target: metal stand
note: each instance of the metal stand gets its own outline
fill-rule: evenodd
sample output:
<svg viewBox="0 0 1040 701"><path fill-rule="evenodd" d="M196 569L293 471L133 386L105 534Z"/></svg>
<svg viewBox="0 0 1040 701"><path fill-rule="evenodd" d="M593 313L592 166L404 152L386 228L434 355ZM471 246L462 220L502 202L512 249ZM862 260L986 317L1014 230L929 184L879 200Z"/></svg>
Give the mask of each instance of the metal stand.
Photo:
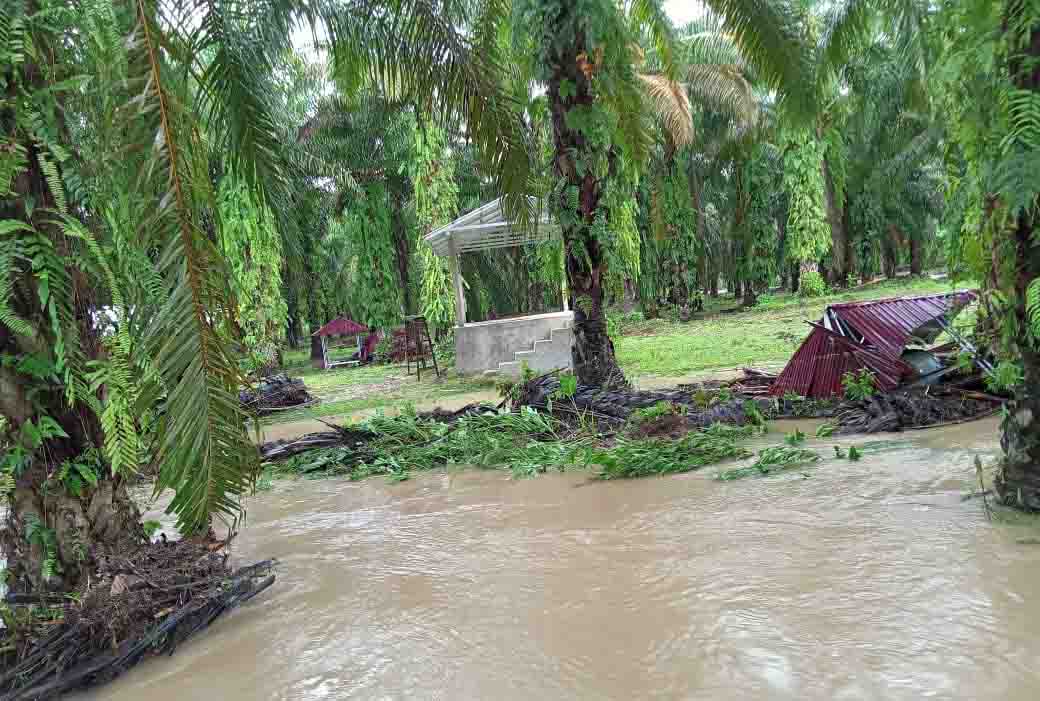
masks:
<svg viewBox="0 0 1040 701"><path fill-rule="evenodd" d="M426 367L427 351L436 375L439 379L440 374L426 320L424 316L411 316L406 318L406 372L411 375L411 363L414 349L415 364L417 380L421 381L421 370Z"/></svg>

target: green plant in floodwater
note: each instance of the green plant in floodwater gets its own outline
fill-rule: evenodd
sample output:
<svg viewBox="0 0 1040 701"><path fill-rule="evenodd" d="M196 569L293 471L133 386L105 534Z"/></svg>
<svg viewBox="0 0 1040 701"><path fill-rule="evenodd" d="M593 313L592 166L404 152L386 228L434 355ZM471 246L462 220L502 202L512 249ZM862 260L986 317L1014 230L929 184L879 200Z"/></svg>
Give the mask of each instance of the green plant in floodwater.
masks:
<svg viewBox="0 0 1040 701"><path fill-rule="evenodd" d="M682 415L686 413L686 408L685 406L666 401L660 401L650 406L633 411L629 418L629 422L634 425L639 425L644 424L668 415Z"/></svg>
<svg viewBox="0 0 1040 701"><path fill-rule="evenodd" d="M845 391L845 395L848 400L859 401L868 399L876 393L876 384L874 376L870 371L864 368L857 372L846 372L842 379L842 384Z"/></svg>
<svg viewBox="0 0 1040 701"><path fill-rule="evenodd" d="M559 377L559 388L553 393L556 398L561 399L570 399L575 395L577 388L577 377L572 373L565 373Z"/></svg>
<svg viewBox="0 0 1040 701"><path fill-rule="evenodd" d="M412 473L450 465L466 465L509 468L518 476L543 472L553 467L561 469L572 462L574 453L588 444L588 438L580 437L565 442L555 433L558 423L550 416L525 407L518 412L503 412L466 416L451 424L424 419L411 410L394 417L374 416L362 426L376 437L357 450L346 447L325 448L301 454L279 464L279 472L313 475L347 474L352 480L382 474L392 481L405 481Z"/></svg>
<svg viewBox="0 0 1040 701"><path fill-rule="evenodd" d="M146 536L150 539L161 529L162 525L160 521L154 520L148 520L143 522L142 526Z"/></svg>
<svg viewBox="0 0 1040 701"><path fill-rule="evenodd" d="M768 432L768 423L766 417L761 410L756 402L751 399L745 400L743 408L748 425L756 429L763 435Z"/></svg>
<svg viewBox="0 0 1040 701"><path fill-rule="evenodd" d="M829 437L837 430L837 426L834 424L829 422L820 425L817 429L815 435L820 438Z"/></svg>
<svg viewBox="0 0 1040 701"><path fill-rule="evenodd" d="M751 476L771 474L805 464L820 461L820 456L812 450L785 446L774 446L763 450L758 453L758 459L751 465L719 472L715 477L720 480L727 481L740 479Z"/></svg>
<svg viewBox="0 0 1040 701"><path fill-rule="evenodd" d="M272 472L269 468L265 468L261 473L255 484L255 491L262 492L270 491L273 487L272 478L273 480Z"/></svg>
<svg viewBox="0 0 1040 701"><path fill-rule="evenodd" d="M582 463L600 466L596 477L604 480L641 477L686 472L729 459L745 457L751 454L737 443L737 439L725 429L714 427L710 430L689 433L679 440L632 440L618 439L617 444L609 448L588 449L582 456Z"/></svg>
<svg viewBox="0 0 1040 701"><path fill-rule="evenodd" d="M987 388L992 392L1010 392L1020 385L1024 379L1022 368L1019 364L1005 360L997 364L992 373L987 374L985 380Z"/></svg>
<svg viewBox="0 0 1040 701"><path fill-rule="evenodd" d="M854 445L849 447L848 454L848 459L851 461L857 461L861 459L862 455L861 451Z"/></svg>
<svg viewBox="0 0 1040 701"><path fill-rule="evenodd" d="M784 439L787 444L793 446L799 445L806 440L806 434L799 429L795 429L792 433L787 434Z"/></svg>

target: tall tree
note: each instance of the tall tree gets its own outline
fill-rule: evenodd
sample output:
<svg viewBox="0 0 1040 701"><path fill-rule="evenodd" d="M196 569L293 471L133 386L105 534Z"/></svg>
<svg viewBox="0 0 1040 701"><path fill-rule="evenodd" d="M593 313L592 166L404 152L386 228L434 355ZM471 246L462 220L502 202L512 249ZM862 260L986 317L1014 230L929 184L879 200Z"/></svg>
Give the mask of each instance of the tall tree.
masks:
<svg viewBox="0 0 1040 701"><path fill-rule="evenodd" d="M637 170L645 155L648 141L641 120L625 117L644 114L643 95L633 58L634 26L649 26L660 44L662 56L671 56L671 30L659 6L652 0L634 3L629 17L612 0L596 0L590 4L571 1L519 0L515 25L524 27L535 39L536 77L546 85L552 124L554 154L553 171L556 178L550 197L550 208L562 231L569 291L574 315L573 367L581 383L606 386L625 383L606 329L605 302L609 251L622 204L633 192ZM663 99L670 93L684 103L680 88L666 81L653 81L657 96Z"/></svg>
<svg viewBox="0 0 1040 701"><path fill-rule="evenodd" d="M954 148L949 153L949 167L955 174L949 223L954 236L954 264L986 282L984 310L998 333L998 352L1002 358L995 381L1009 387L1014 394L1002 421L1003 460L996 482L997 492L1006 503L1040 511L1040 235L1037 228L1040 209L1040 182L1036 177L1040 156L1040 4L1018 0L985 3L980 0L950 0L941 5L940 28L945 45L941 74L945 77L940 95L951 122L949 131Z"/></svg>
<svg viewBox="0 0 1040 701"><path fill-rule="evenodd" d="M103 552L144 536L123 481L149 453L161 465L156 487L176 492L170 506L184 532L206 530L214 513L236 518L238 496L249 487L257 460L237 398L239 373L216 327L222 318L234 319L234 302L223 261L212 243L222 229L209 170L210 149L228 148L257 183L269 174L267 114L252 83L264 64L245 60L245 47L257 38L244 30L240 45L225 32L229 23L241 26L242 15L209 5L189 29L168 13L178 9L143 1L118 7L102 2L67 5L57 0L26 0L4 6L1 68L5 93L0 108L0 128L9 146L0 157L0 220L4 282L0 309L4 416L9 443L0 470L8 482L8 516L1 539L14 589L72 588ZM143 416L161 407L153 441L142 440ZM200 139L199 123L212 126L207 139ZM88 71L100 79L83 81Z"/></svg>

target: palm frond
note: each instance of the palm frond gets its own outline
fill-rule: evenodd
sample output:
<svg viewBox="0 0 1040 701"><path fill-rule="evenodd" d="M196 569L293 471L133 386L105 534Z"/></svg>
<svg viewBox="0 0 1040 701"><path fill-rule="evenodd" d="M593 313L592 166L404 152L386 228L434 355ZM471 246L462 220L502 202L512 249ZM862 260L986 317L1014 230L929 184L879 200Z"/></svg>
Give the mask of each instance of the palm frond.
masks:
<svg viewBox="0 0 1040 701"><path fill-rule="evenodd" d="M813 75L812 56L805 45L802 19L792 4L783 0L707 0L706 4L723 18L725 28L731 33L742 52L764 83L781 94L785 105L793 115L811 115L815 108L813 83L805 77Z"/></svg>
<svg viewBox="0 0 1040 701"><path fill-rule="evenodd" d="M338 16L331 27L334 71L341 83L356 87L358 71L365 71L384 93L406 99L445 123L461 117L484 166L503 195L506 214L522 228L533 221L528 197L531 168L520 106L507 89L503 71L508 65L500 40L500 26L510 14L508 0L488 0L479 4L479 11L465 18L469 33L461 31L457 5L450 3L445 8L431 0L387 0L357 2Z"/></svg>
<svg viewBox="0 0 1040 701"><path fill-rule="evenodd" d="M682 85L663 76L639 74L639 76L654 113L660 118L676 146L685 146L693 142L693 128L690 101Z"/></svg>
<svg viewBox="0 0 1040 701"><path fill-rule="evenodd" d="M659 0L632 0L629 10L629 21L635 28L647 32L652 42L661 69L665 76L673 81L678 79L677 63L675 56L676 39L674 28Z"/></svg>
<svg viewBox="0 0 1040 701"><path fill-rule="evenodd" d="M148 172L165 184L165 192L148 223L161 250L156 266L167 284L168 298L154 317L145 339L168 394L158 436L158 455L161 467L156 489L172 488L176 493L167 510L176 514L181 531L192 532L208 527L214 513L235 519L241 511L237 498L249 488L258 466L258 453L244 432L248 417L238 402L239 373L214 325L221 312L233 310L221 259L199 221L199 202L212 201L206 159L201 157L192 113L185 112L188 67L180 74L158 55L160 44L175 44L184 37L171 35L145 0L137 0L141 58L134 64L144 71L138 104L158 115L159 133L152 150Z"/></svg>

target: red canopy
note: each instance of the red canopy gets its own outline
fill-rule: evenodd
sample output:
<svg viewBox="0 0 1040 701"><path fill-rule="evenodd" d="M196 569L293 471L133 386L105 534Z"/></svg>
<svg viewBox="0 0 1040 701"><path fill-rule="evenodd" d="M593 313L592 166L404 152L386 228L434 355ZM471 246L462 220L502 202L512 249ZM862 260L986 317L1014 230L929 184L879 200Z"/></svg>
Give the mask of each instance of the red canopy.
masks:
<svg viewBox="0 0 1040 701"><path fill-rule="evenodd" d="M346 317L339 317L327 323L317 330L313 335L320 336L357 335L369 332L367 327Z"/></svg>
<svg viewBox="0 0 1040 701"><path fill-rule="evenodd" d="M848 372L866 369L873 373L878 389L890 391L914 373L914 369L902 360L902 351L912 336L930 344L941 333L944 323L977 297L976 292L966 290L952 293L831 305L825 310L823 318L796 352L770 389L770 394L779 395L789 392L807 397L820 398L843 394L842 378Z"/></svg>

